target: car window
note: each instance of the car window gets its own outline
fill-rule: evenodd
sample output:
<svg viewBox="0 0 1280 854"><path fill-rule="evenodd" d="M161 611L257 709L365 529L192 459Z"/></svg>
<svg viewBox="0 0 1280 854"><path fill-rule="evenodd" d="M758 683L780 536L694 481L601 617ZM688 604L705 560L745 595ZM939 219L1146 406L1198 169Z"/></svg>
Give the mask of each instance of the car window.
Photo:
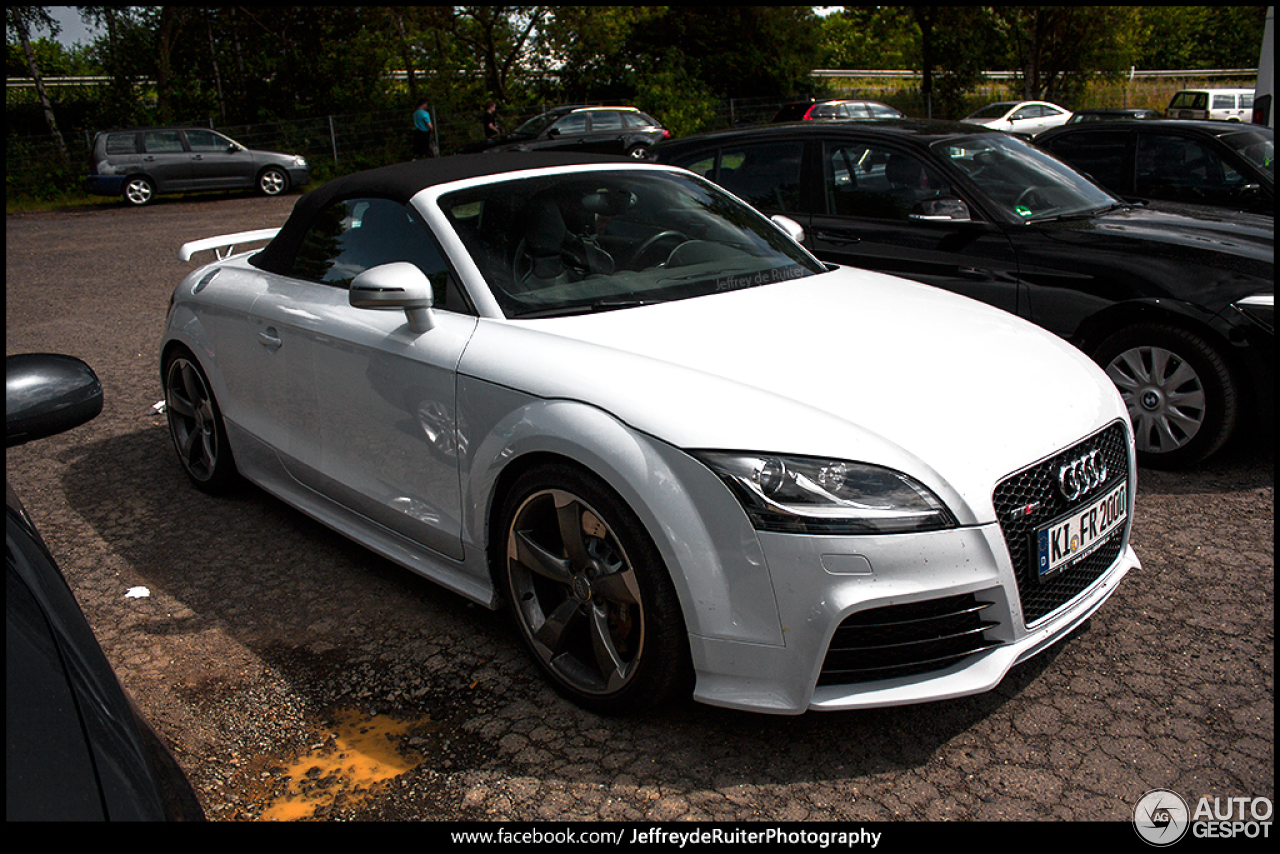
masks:
<svg viewBox="0 0 1280 854"><path fill-rule="evenodd" d="M446 193L438 202L507 317L526 318L619 309L773 284L824 272L824 268L757 211L729 197L718 188L682 172L659 170L595 170L578 175L551 175L500 181Z"/></svg>
<svg viewBox="0 0 1280 854"><path fill-rule="evenodd" d="M200 130L186 130L187 141L192 151L197 152L226 152L231 144L228 139L212 131Z"/></svg>
<svg viewBox="0 0 1280 854"><path fill-rule="evenodd" d="M435 307L471 314L465 295L456 285L447 263L425 224L411 208L386 199L353 199L334 203L317 215L303 239L291 269L291 276L347 289L355 277L369 268L392 262L414 263L432 283Z"/></svg>
<svg viewBox="0 0 1280 854"><path fill-rule="evenodd" d="M144 136L145 152L150 153L178 153L183 152L184 148L180 132L176 130L170 131L145 131Z"/></svg>
<svg viewBox="0 0 1280 854"><path fill-rule="evenodd" d="M611 111L598 111L591 114L591 128L593 132L621 131L622 127L622 120L619 113Z"/></svg>
<svg viewBox="0 0 1280 854"><path fill-rule="evenodd" d="M1130 183L1125 176L1126 152L1129 134L1127 130L1095 131L1068 134L1052 140L1047 145L1051 152L1100 183L1120 192L1124 192Z"/></svg>
<svg viewBox="0 0 1280 854"><path fill-rule="evenodd" d="M1152 133L1140 136L1137 149L1136 192L1158 198L1191 202L1208 200L1225 193L1228 188L1242 184L1246 181L1236 169L1207 144L1195 139L1168 134Z"/></svg>
<svg viewBox="0 0 1280 854"><path fill-rule="evenodd" d="M956 197L951 186L921 160L913 155L879 146L853 142L829 142L824 144L824 169L825 213L835 215L906 221L916 203L929 199Z"/></svg>
<svg viewBox="0 0 1280 854"><path fill-rule="evenodd" d="M586 133L587 117L586 113L577 113L566 116L553 126L553 130L563 135L578 134Z"/></svg>
<svg viewBox="0 0 1280 854"><path fill-rule="evenodd" d="M902 115L899 111L886 105L874 103L869 103L867 108L873 118L890 118L897 117Z"/></svg>
<svg viewBox="0 0 1280 854"><path fill-rule="evenodd" d="M1221 136L1221 141L1241 156L1274 179L1274 131L1266 127L1241 125L1247 129Z"/></svg>
<svg viewBox="0 0 1280 854"><path fill-rule="evenodd" d="M640 129L656 125L656 122L644 114L636 112L627 112L621 114L623 120L627 129Z"/></svg>
<svg viewBox="0 0 1280 854"><path fill-rule="evenodd" d="M759 209L773 211L801 211L801 171L803 143L799 141L782 141L726 147L720 151L717 174L712 180Z"/></svg>
<svg viewBox="0 0 1280 854"><path fill-rule="evenodd" d="M139 154L137 133L109 134L106 141L106 154L111 155Z"/></svg>
<svg viewBox="0 0 1280 854"><path fill-rule="evenodd" d="M1214 94L1213 101L1212 109L1223 109L1230 110L1235 109L1235 103L1236 99L1234 95L1224 94Z"/></svg>

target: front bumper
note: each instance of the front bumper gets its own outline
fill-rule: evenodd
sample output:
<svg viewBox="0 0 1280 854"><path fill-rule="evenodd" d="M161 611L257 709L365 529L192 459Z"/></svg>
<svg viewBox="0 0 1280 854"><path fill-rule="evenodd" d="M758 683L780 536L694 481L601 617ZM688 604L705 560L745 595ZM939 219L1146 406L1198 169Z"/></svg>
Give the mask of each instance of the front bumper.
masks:
<svg viewBox="0 0 1280 854"><path fill-rule="evenodd" d="M708 704L796 715L808 709L843 710L936 701L985 692L995 687L1012 667L1065 638L1098 609L1140 561L1128 543L1136 484L1128 431L1119 422L1083 442L1001 481L995 494L999 522L921 534L839 537L757 533L781 622L781 645L696 636L690 638L698 679L694 697ZM1128 478L1128 521L1070 567L1048 580L1039 579L1029 544L1037 528L1080 505L1055 504L1051 476L1063 462L1094 449L1107 455L1116 482Z"/></svg>

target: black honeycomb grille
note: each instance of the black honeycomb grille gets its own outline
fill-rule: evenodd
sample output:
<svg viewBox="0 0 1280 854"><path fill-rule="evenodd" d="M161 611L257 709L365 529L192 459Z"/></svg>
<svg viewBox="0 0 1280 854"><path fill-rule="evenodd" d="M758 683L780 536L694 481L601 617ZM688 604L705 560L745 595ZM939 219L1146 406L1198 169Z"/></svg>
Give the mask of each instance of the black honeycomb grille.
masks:
<svg viewBox="0 0 1280 854"><path fill-rule="evenodd" d="M985 636L987 631L998 624L983 617L992 604L971 593L913 603L880 607L852 614L843 621L832 638L818 681L819 685L852 684L913 675L943 669L969 656L1001 645Z"/></svg>
<svg viewBox="0 0 1280 854"><path fill-rule="evenodd" d="M1089 586L1120 556L1127 526L1121 526L1094 551L1052 578L1040 580L1035 563L1034 536L1038 527L1087 504L1116 484L1128 480L1132 468L1123 426L1118 422L1086 440L1001 482L993 493L994 505L1015 572L1025 623L1030 625L1069 601ZM1072 503L1062 496L1057 487L1057 471L1065 464L1094 450L1101 451L1109 473L1107 485ZM1128 495L1129 513L1133 512L1133 495Z"/></svg>

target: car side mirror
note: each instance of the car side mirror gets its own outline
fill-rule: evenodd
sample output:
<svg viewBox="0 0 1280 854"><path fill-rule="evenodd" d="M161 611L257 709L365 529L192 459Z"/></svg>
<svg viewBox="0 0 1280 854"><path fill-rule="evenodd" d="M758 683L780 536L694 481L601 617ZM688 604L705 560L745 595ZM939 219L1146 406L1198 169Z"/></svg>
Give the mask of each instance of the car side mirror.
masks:
<svg viewBox="0 0 1280 854"><path fill-rule="evenodd" d="M101 412L103 405L103 391L101 383L91 368L81 360L69 356L53 354L24 354L6 357L6 447L12 447L67 431L91 420Z"/></svg>
<svg viewBox="0 0 1280 854"><path fill-rule="evenodd" d="M432 285L424 273L414 264L407 262L393 262L370 268L357 275L350 285L349 302L353 307L379 310L404 309L411 332L421 334L430 331L434 326L432 307L434 300Z"/></svg>
<svg viewBox="0 0 1280 854"><path fill-rule="evenodd" d="M803 228L800 224L786 216L778 215L771 216L771 221L781 229L788 236L797 243L803 244L805 237L805 233Z"/></svg>
<svg viewBox="0 0 1280 854"><path fill-rule="evenodd" d="M953 198L923 200L916 203L912 208L908 216L911 221L971 221L971 213L966 203L959 199Z"/></svg>

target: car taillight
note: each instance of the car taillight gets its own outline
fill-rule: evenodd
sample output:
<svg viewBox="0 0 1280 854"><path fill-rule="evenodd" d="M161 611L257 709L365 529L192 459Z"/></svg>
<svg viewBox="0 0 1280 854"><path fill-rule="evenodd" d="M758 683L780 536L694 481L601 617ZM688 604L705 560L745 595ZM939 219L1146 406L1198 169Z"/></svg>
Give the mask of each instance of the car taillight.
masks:
<svg viewBox="0 0 1280 854"><path fill-rule="evenodd" d="M668 129L662 129L662 136L664 140L672 138Z"/></svg>

